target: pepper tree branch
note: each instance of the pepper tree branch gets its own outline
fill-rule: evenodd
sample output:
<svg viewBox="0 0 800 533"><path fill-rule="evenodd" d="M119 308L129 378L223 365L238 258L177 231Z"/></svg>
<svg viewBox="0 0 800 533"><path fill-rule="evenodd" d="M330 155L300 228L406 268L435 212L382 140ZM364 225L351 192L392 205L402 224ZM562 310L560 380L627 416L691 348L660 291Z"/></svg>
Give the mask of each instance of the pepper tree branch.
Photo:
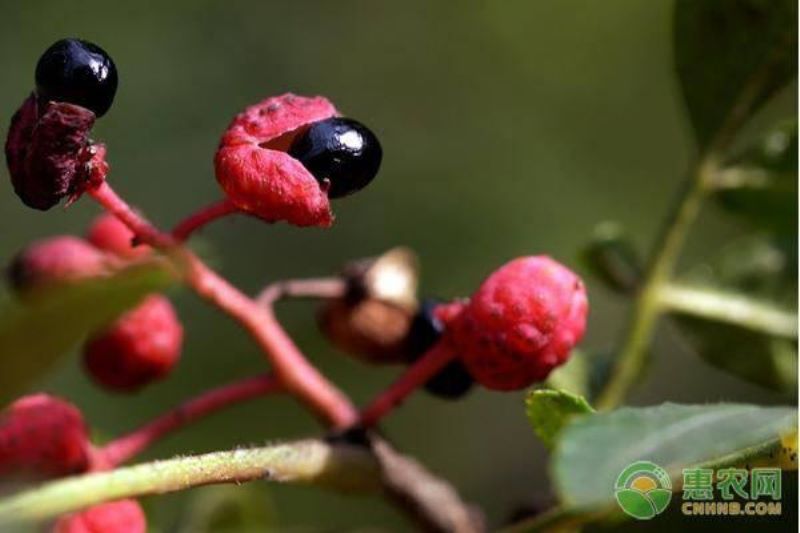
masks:
<svg viewBox="0 0 800 533"><path fill-rule="evenodd" d="M666 223L663 235L657 242L654 255L633 309L630 322L619 355L616 359L610 378L596 400L596 407L604 411L615 407L624 400L627 393L636 382L644 365L648 347L660 313L658 293L662 285L668 281L690 229L700 210L706 191L704 185L704 176L716 168L716 162L708 161L699 167L696 174L690 178L676 208Z"/></svg>
<svg viewBox="0 0 800 533"><path fill-rule="evenodd" d="M240 482L265 477L280 481L317 482L340 487L367 485L382 486L392 502L406 502L400 507L413 515L426 530L471 533L484 530L481 524L474 522L468 526L461 517L474 515L448 483L437 478L415 462L416 468L406 472L386 467L386 456L398 455L387 446L382 449L382 467L375 462L376 452L362 447L357 454L348 446L344 450L316 441L302 441L296 444L209 454L192 458L174 459L56 482L0 502L0 524L9 520L30 520L53 516L104 501L126 497L175 491L209 483ZM187 284L199 295L224 311L248 331L273 365L274 374L282 388L296 397L334 429L349 428L358 421L359 413L345 395L329 382L306 360L276 320L271 304L300 285L274 285L260 304L246 296L209 268L193 253L176 241L173 236L160 231L137 213L105 182L87 194L129 227L140 241L160 250L178 269ZM455 529L442 529L441 524L464 524ZM328 286L332 293L344 288L332 284ZM372 478L364 474L383 469Z"/></svg>
<svg viewBox="0 0 800 533"><path fill-rule="evenodd" d="M759 100L764 97L763 90L769 81L771 72L785 47L791 44L788 40L783 42L761 67L750 78L743 86L725 119L691 171L672 213L666 220L662 234L656 241L650 264L632 312L631 318L610 378L599 395L596 404L599 409L608 410L621 403L638 378L645 361L648 347L661 311L658 293L663 285L669 282L692 225L700 211L703 201L715 189L715 179L722 169L721 159Z"/></svg>
<svg viewBox="0 0 800 533"><path fill-rule="evenodd" d="M277 321L272 310L258 305L208 267L192 252L178 243L171 235L163 233L138 214L121 198L113 190L106 181L88 192L99 204L116 216L132 230L140 241L160 250L176 264L185 281L198 295L214 304L236 321L249 332L272 364L275 376L286 390L301 401L313 412L329 425L338 428L348 427L357 421L358 413L348 398L308 362Z"/></svg>
<svg viewBox="0 0 800 533"><path fill-rule="evenodd" d="M218 452L153 462L51 482L3 500L0 504L0 525L44 520L110 500L174 492L209 484L238 483L261 479L276 482L321 485L344 490L377 490L381 487L377 461L366 448L346 445L332 445L322 441L309 439L290 443L270 445L264 447Z"/></svg>

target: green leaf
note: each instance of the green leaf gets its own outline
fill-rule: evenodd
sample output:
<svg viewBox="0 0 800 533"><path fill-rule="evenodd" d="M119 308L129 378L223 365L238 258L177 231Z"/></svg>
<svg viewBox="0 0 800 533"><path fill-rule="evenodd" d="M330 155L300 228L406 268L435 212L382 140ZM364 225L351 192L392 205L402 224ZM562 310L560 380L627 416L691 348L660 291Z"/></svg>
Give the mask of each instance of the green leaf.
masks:
<svg viewBox="0 0 800 533"><path fill-rule="evenodd" d="M593 409L583 397L562 390L546 389L540 389L529 392L526 398L526 413L535 432L548 448L553 447L559 434L566 424L576 416L594 412Z"/></svg>
<svg viewBox="0 0 800 533"><path fill-rule="evenodd" d="M0 369L0 401L4 403L25 391L30 384L48 370L62 354L68 351L90 332L107 323L134 305L146 294L166 288L174 278L163 264L154 262L125 269L106 277L88 280L55 288L28 301L6 307L0 314Z"/></svg>
<svg viewBox="0 0 800 533"><path fill-rule="evenodd" d="M707 262L696 266L682 278L688 283L736 293L754 300L773 304L777 308L797 310L797 256L795 239L784 240L762 235L753 235L738 240L724 248L721 253ZM702 358L714 366L755 384L793 394L797 383L797 353L795 340L775 337L763 333L709 320L686 316L676 316L676 320Z"/></svg>
<svg viewBox="0 0 800 533"><path fill-rule="evenodd" d="M777 90L795 77L797 32L797 4L795 0L676 0L674 28L675 63L689 115L700 148L706 148L731 117L737 126L747 118Z"/></svg>
<svg viewBox="0 0 800 533"><path fill-rule="evenodd" d="M753 331L721 323L690 317L680 316L677 321L687 333L698 353L707 363L749 382L784 393L794 395L797 389L798 356L795 339L772 337Z"/></svg>
<svg viewBox="0 0 800 533"><path fill-rule="evenodd" d="M738 404L683 405L667 403L656 407L638 408L622 408L616 411L577 418L563 430L553 459L552 470L555 484L566 508L585 510L607 508L614 505L614 488L617 477L627 466L636 461L650 461L664 468L673 479L680 479L681 469L700 464L740 464L780 444L781 436L796 431L797 410L786 407L762 407Z"/></svg>

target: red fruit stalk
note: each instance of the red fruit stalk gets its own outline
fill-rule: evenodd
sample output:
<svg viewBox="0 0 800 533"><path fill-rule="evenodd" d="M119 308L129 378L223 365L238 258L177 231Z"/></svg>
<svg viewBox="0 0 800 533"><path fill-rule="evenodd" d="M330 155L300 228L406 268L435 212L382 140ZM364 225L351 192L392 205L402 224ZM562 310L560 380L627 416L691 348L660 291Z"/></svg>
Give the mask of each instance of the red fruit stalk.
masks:
<svg viewBox="0 0 800 533"><path fill-rule="evenodd" d="M222 386L204 393L188 401L129 434L120 437L110 442L97 452L97 460L102 462L108 468L124 463L164 436L201 418L209 415L231 405L280 390L280 384L271 376L257 376Z"/></svg>
<svg viewBox="0 0 800 533"><path fill-rule="evenodd" d="M134 499L123 499L94 506L77 513L61 517L56 523L53 529L53 533L146 533L147 529L146 517L141 505Z"/></svg>
<svg viewBox="0 0 800 533"><path fill-rule="evenodd" d="M280 325L271 310L260 306L208 267L188 249L176 246L176 241L169 235L161 232L136 212L105 182L87 192L104 208L119 218L144 242L176 256L177 260L186 265L185 281L198 295L212 303L237 321L253 338L272 364L276 376L286 390L300 400L321 419L335 428L346 428L357 421L358 413L347 397L329 381L306 359Z"/></svg>
<svg viewBox="0 0 800 533"><path fill-rule="evenodd" d="M149 296L135 308L123 315L110 326L90 339L84 347L84 365L96 382L112 390L127 392L134 391L156 380L164 378L173 369L180 357L183 337L183 328L169 300L164 296L155 294Z"/></svg>
<svg viewBox="0 0 800 533"><path fill-rule="evenodd" d="M210 205L194 213L179 223L171 232L173 237L178 241L185 241L193 233L200 228L220 218L239 212L241 210L232 202L226 198Z"/></svg>
<svg viewBox="0 0 800 533"><path fill-rule="evenodd" d="M448 343L439 342L422 357L409 367L403 375L364 409L361 414L360 424L365 427L370 427L376 424L380 418L402 403L402 401L416 389L434 376L457 356Z"/></svg>
<svg viewBox="0 0 800 533"><path fill-rule="evenodd" d="M42 478L57 477L87 471L90 461L90 445L87 428L80 412L75 406L61 399L45 394L36 394L21 398L13 403L0 414L0 477L12 476Z"/></svg>

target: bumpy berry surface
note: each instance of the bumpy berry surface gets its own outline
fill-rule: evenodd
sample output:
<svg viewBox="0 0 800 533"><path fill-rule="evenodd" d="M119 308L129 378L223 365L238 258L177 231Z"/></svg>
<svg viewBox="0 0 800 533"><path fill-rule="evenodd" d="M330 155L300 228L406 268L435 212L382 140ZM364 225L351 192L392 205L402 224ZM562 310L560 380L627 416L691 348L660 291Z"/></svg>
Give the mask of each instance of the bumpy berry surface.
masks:
<svg viewBox="0 0 800 533"><path fill-rule="evenodd" d="M118 86L118 76L115 64L108 54L100 47L92 43L77 39L61 39L49 47L40 58L36 67L35 76L38 96L45 101L66 102L81 106L94 112L99 117L106 113L112 104Z"/></svg>
<svg viewBox="0 0 800 533"><path fill-rule="evenodd" d="M435 300L427 300L422 303L412 322L406 342L407 353L410 362L416 361L438 342L443 336L447 325L463 309L463 303L443 304ZM463 397L474 386L474 381L460 360L456 359L451 362L425 383L424 389L433 395L447 399L457 399Z"/></svg>
<svg viewBox="0 0 800 533"><path fill-rule="evenodd" d="M89 373L96 382L112 390L121 391L134 391L154 381L165 377L174 367L180 358L183 336L183 329L172 305L167 298L161 295L150 295L134 309L123 315L107 328L90 339L84 347L84 364Z"/></svg>
<svg viewBox="0 0 800 533"><path fill-rule="evenodd" d="M80 512L62 517L57 522L53 530L54 533L146 533L147 529L146 516L141 506L135 499L125 499L96 505Z"/></svg>
<svg viewBox="0 0 800 533"><path fill-rule="evenodd" d="M76 105L60 102L51 102L40 105L32 94L12 118L5 146L6 159L14 191L27 206L41 210L47 210L57 204L64 197L82 192L90 181L92 170L91 160L93 155L88 136L95 120L95 115L87 109Z"/></svg>
<svg viewBox="0 0 800 533"><path fill-rule="evenodd" d="M312 174L298 161L285 151L299 132L310 124L336 115L337 111L327 99L320 97L303 97L289 94L269 98L248 108L236 117L223 135L215 157L216 178L230 201L242 210L269 221L286 221L297 226L331 226L333 219L328 197Z"/></svg>
<svg viewBox="0 0 800 533"><path fill-rule="evenodd" d="M531 256L513 260L496 271L484 281L466 308L452 324L452 339L462 360L475 380L490 389L511 390L522 388L544 379L556 367L566 361L572 349L582 337L585 329L588 304L584 286L579 277L562 265L546 256Z"/></svg>
<svg viewBox="0 0 800 533"><path fill-rule="evenodd" d="M88 241L99 249L126 259L139 259L151 253L152 249L146 245L134 245L134 234L126 225L113 215L106 213L97 217L90 226L87 235Z"/></svg>
<svg viewBox="0 0 800 533"><path fill-rule="evenodd" d="M13 403L0 414L0 477L13 476L44 478L64 476L85 471L89 465L89 442L87 429L82 416L78 409L66 401L44 394L36 394L21 398Z"/></svg>
<svg viewBox="0 0 800 533"><path fill-rule="evenodd" d="M22 295L46 287L63 284L101 275L107 272L108 260L104 254L89 243L79 238L71 236L58 236L32 243L14 258L8 268L9 285Z"/></svg>
<svg viewBox="0 0 800 533"><path fill-rule="evenodd" d="M382 148L375 134L361 123L352 119L340 117L334 117L311 124L303 133L299 134L287 152L297 159L321 182L328 179L329 187L327 193L330 198L337 198L349 195L367 186L377 174L382 158Z"/></svg>

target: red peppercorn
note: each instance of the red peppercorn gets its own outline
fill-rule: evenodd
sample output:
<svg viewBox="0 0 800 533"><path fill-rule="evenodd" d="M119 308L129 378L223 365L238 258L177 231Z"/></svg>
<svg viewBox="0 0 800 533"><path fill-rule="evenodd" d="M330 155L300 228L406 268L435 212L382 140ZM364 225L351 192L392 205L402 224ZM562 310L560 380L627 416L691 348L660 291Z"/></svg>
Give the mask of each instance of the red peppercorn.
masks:
<svg viewBox="0 0 800 533"><path fill-rule="evenodd" d="M98 384L115 391L132 392L156 380L164 378L174 367L180 358L183 336L183 328L172 305L166 297L155 294L149 296L135 308L120 317L111 325L88 340L83 351L85 367L91 376Z"/></svg>
<svg viewBox="0 0 800 533"><path fill-rule="evenodd" d="M55 285L63 284L101 275L107 273L110 265L108 257L83 239L71 236L58 236L32 243L12 260L7 272L10 284L18 293L25 294Z"/></svg>
<svg viewBox="0 0 800 533"><path fill-rule="evenodd" d="M588 304L584 285L578 276L562 265L547 256L532 256L515 259L503 266L486 279L448 331L460 357L475 380L490 389L503 390L520 389L545 379L552 370L566 361L572 349L581 339L585 329Z"/></svg>
<svg viewBox="0 0 800 533"><path fill-rule="evenodd" d="M94 506L77 513L61 517L54 526L53 533L146 533L147 529L146 515L138 501L131 499L124 499Z"/></svg>
<svg viewBox="0 0 800 533"><path fill-rule="evenodd" d="M298 160L286 153L295 137L312 123L338 115L335 107L324 97L303 97L289 94L269 98L248 108L236 117L223 135L215 157L216 178L228 197L238 208L268 221L286 221L297 226L331 226L333 219L326 188Z"/></svg>
<svg viewBox="0 0 800 533"><path fill-rule="evenodd" d="M75 406L61 399L45 394L35 394L21 398L14 402L0 414L0 476L13 476L43 478L64 476L85 471L89 465L89 453L90 445L87 429L80 411Z"/></svg>
<svg viewBox="0 0 800 533"><path fill-rule="evenodd" d="M151 246L134 244L135 234L114 215L106 213L99 216L92 223L87 234L88 241L99 249L116 255L125 259L141 259L152 252Z"/></svg>

